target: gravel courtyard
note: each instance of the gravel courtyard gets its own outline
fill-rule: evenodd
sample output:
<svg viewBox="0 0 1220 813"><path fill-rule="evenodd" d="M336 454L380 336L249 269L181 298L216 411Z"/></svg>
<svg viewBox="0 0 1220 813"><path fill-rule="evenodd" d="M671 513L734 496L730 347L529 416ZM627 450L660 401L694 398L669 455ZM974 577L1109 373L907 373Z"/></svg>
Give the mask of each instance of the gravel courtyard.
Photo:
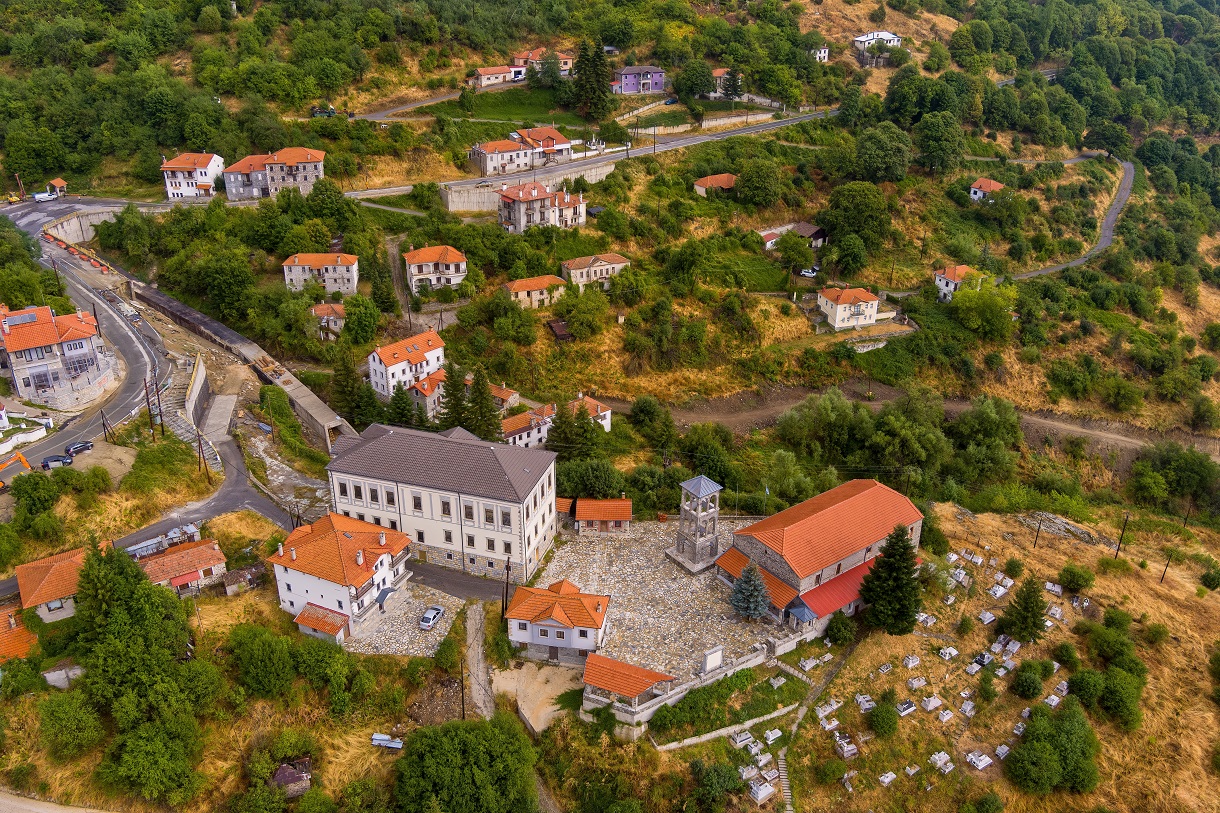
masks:
<svg viewBox="0 0 1220 813"><path fill-rule="evenodd" d="M675 543L677 523L635 522L629 533L603 536L564 534L566 544L558 550L537 584L541 588L566 577L584 592L612 596L607 617L609 631L601 654L686 679L701 667L703 651L722 644L726 661L744 655L776 629L770 624L738 621L729 603L731 589L716 577L716 567L694 577L668 559L663 551ZM732 529L728 522L721 522L722 550L727 546Z"/></svg>
<svg viewBox="0 0 1220 813"><path fill-rule="evenodd" d="M405 581L402 587L388 597L384 614L373 608L343 645L350 651L365 654L384 654L431 657L447 634L457 614L464 605L464 601L431 588ZM420 629L419 622L426 609L433 604L444 607L445 611L436 627L427 631Z"/></svg>

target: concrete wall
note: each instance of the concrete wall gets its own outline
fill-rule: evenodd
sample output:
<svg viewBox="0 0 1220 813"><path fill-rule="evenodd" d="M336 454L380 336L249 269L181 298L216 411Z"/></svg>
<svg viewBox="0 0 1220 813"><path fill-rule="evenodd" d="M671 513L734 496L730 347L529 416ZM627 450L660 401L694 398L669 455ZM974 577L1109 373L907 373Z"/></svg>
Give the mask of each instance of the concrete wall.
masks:
<svg viewBox="0 0 1220 813"><path fill-rule="evenodd" d="M186 396L184 410L189 421L196 427L202 427L207 404L210 397L210 388L208 382L202 354L196 354L194 367Z"/></svg>
<svg viewBox="0 0 1220 813"><path fill-rule="evenodd" d="M487 182L487 186L473 187L469 186L457 187L441 186L440 193L447 211L495 211L499 206L501 185L507 182L510 186L532 180L555 187L563 181L583 177L590 183L601 181L614 170L615 161L587 165L580 163L543 172L520 173L508 176L501 176Z"/></svg>

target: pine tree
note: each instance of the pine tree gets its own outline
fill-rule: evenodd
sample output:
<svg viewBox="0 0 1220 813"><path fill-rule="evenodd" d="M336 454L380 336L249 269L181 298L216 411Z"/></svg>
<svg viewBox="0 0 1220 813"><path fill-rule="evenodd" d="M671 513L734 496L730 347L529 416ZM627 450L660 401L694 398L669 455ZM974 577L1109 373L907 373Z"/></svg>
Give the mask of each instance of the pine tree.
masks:
<svg viewBox="0 0 1220 813"><path fill-rule="evenodd" d="M408 427L414 426L415 410L415 403L406 389L400 382L395 387L388 406L386 417L388 423L395 426Z"/></svg>
<svg viewBox="0 0 1220 813"><path fill-rule="evenodd" d="M499 440L501 436L501 423L499 413L495 406L486 372L480 365L475 370L466 407L466 419L463 425L467 430L484 440Z"/></svg>
<svg viewBox="0 0 1220 813"><path fill-rule="evenodd" d="M595 121L600 121L606 118L614 109L617 105L613 98L611 91L613 72L606 57L602 43L600 39L593 44L591 51L591 59L593 68L589 96L589 107L588 118Z"/></svg>
<svg viewBox="0 0 1220 813"><path fill-rule="evenodd" d="M442 430L462 426L466 417L466 395L464 383L464 373L458 368L456 364L451 361L445 364L446 379L443 385L438 423Z"/></svg>
<svg viewBox="0 0 1220 813"><path fill-rule="evenodd" d="M352 423L361 428L380 422L385 419L385 407L378 399L370 383L364 382L360 388L354 405Z"/></svg>
<svg viewBox="0 0 1220 813"><path fill-rule="evenodd" d="M573 459L591 459L600 456L602 437L604 430L600 425L594 422L582 400L577 406L573 413Z"/></svg>
<svg viewBox="0 0 1220 813"><path fill-rule="evenodd" d="M546 445L547 449L556 453L558 457L557 462L566 462L570 460L578 459L578 439L576 433L576 428L572 413L565 403L560 402L555 405L555 412L548 432Z"/></svg>
<svg viewBox="0 0 1220 813"><path fill-rule="evenodd" d="M360 395L362 381L357 373L354 359L350 345L342 340L338 347L338 352L331 384L331 406L340 415L349 420L353 419L355 408Z"/></svg>
<svg viewBox="0 0 1220 813"><path fill-rule="evenodd" d="M1040 639L1044 631L1043 620L1046 603L1042 595L1042 585L1031 575L1024 580L1014 594L1010 603L1004 611L1000 625L1004 631L1018 641L1035 641Z"/></svg>
<svg viewBox="0 0 1220 813"><path fill-rule="evenodd" d="M735 582L730 600L731 605L738 614L747 619L757 619L763 617L767 612L771 603L768 591L757 566L750 562L744 569L739 579Z"/></svg>
<svg viewBox="0 0 1220 813"><path fill-rule="evenodd" d="M412 427L423 429L430 429L432 424L428 417L425 407L422 403L416 403L413 416Z"/></svg>
<svg viewBox="0 0 1220 813"><path fill-rule="evenodd" d="M575 75L574 80L575 95L579 114L586 119L590 117L590 109L595 81L595 69L592 59L591 48L588 40L582 40L579 45L577 55L573 67Z"/></svg>
<svg viewBox="0 0 1220 813"><path fill-rule="evenodd" d="M730 69L725 77L723 88L723 95L731 100L739 98L742 94L742 79L741 74L734 69Z"/></svg>
<svg viewBox="0 0 1220 813"><path fill-rule="evenodd" d="M861 598L868 607L865 618L870 625L884 630L891 635L905 635L914 631L917 613L921 610L921 587L917 578L915 550L910 541L906 526L897 526L882 546L879 557L869 573L864 576L860 591Z"/></svg>

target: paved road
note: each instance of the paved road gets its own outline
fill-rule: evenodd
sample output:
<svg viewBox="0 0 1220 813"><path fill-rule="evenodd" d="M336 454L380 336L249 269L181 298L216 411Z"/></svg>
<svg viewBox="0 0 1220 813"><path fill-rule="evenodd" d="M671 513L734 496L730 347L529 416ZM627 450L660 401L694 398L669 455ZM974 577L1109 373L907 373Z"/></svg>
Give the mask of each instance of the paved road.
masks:
<svg viewBox="0 0 1220 813"><path fill-rule="evenodd" d="M98 808L86 808L74 806L69 806L18 796L0 789L0 810L4 813L107 813L103 810Z"/></svg>
<svg viewBox="0 0 1220 813"><path fill-rule="evenodd" d="M412 582L427 586L456 597L484 601L501 600L503 595L503 582L477 577L465 572L426 562L412 561L411 568L414 574L411 578ZM510 583L509 588L510 599L514 588Z"/></svg>

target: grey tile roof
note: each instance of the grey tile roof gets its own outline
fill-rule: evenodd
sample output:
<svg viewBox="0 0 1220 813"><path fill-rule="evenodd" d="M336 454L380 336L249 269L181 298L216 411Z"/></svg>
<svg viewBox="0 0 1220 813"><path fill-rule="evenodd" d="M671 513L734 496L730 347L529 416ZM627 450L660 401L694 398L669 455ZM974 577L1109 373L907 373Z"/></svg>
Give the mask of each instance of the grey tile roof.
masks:
<svg viewBox="0 0 1220 813"><path fill-rule="evenodd" d="M392 481L444 491L518 503L523 502L556 460L555 453L480 440L465 430L458 429L439 434L405 428L373 424L357 438L336 442L327 469L332 472Z"/></svg>
<svg viewBox="0 0 1220 813"><path fill-rule="evenodd" d="M664 69L650 65L638 65L621 68L615 71L617 75L640 74L647 72L654 73L664 73Z"/></svg>
<svg viewBox="0 0 1220 813"><path fill-rule="evenodd" d="M680 484L684 491L690 492L697 498L701 498L709 496L722 490L722 486L703 475L698 475Z"/></svg>

